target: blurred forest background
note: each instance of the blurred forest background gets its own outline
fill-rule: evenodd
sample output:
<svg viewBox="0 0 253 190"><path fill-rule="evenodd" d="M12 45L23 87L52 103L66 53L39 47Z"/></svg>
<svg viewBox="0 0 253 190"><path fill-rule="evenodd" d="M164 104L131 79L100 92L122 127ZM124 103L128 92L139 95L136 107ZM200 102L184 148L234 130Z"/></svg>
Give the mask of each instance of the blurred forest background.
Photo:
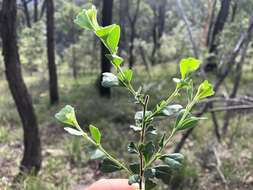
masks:
<svg viewBox="0 0 253 190"><path fill-rule="evenodd" d="M90 161L89 147L81 139L70 137L56 121L53 116L63 105L68 104L75 106L81 126L87 126L91 123L97 126L103 133L107 150L127 160L133 159L125 152L128 140L134 138L129 126L134 122L133 117L137 109L131 98L118 88L106 89L100 86L100 77L102 72L110 71L110 65L104 57L104 50L97 38L89 32L83 30L73 23L75 16L84 8L90 7L90 3L97 5L99 19L101 24L119 23L122 29L119 53L125 60L124 66L132 68L135 74L134 82L136 86L142 85L144 90L156 101L150 103L154 105L174 88L172 78L178 75L178 63L181 58L192 56L200 59L203 63L196 79L208 78L214 85L216 95L200 103L194 110L197 115L206 115L209 119L202 122L197 127L177 136L175 140L176 146L169 145L167 152L182 151L187 159L182 170L172 178L171 183L157 189L210 190L223 190L228 189L249 190L253 189L253 74L253 45L252 41L253 23L253 0L96 0L92 1L84 0L0 0L0 49L3 53L0 57L0 189L53 190L57 189L61 190L78 189L106 176L99 172L98 161ZM31 171L37 175L27 177L21 180L16 176L21 172L30 173ZM170 121L160 121L165 130L170 125ZM116 173L108 177L122 177L122 173Z"/></svg>

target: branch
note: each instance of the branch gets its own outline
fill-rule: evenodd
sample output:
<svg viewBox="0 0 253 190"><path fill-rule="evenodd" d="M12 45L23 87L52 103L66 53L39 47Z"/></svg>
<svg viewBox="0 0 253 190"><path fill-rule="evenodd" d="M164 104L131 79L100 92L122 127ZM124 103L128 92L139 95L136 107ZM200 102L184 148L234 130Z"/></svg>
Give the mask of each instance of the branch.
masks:
<svg viewBox="0 0 253 190"><path fill-rule="evenodd" d="M238 105L236 106L220 107L215 108L207 110L209 112L220 112L225 111L232 110L236 111L234 110L244 110L253 109L253 105Z"/></svg>

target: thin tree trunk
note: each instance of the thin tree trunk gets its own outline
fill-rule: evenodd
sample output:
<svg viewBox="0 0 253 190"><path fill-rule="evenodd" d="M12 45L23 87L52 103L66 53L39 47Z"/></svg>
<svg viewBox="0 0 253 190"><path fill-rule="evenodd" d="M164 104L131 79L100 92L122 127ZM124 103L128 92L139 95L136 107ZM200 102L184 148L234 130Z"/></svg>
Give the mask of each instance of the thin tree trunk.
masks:
<svg viewBox="0 0 253 190"><path fill-rule="evenodd" d="M46 4L47 0L44 0L42 5L40 15L40 20L42 18L45 12L46 8Z"/></svg>
<svg viewBox="0 0 253 190"><path fill-rule="evenodd" d="M177 2L179 13L180 13L185 24L187 29L188 35L192 45L193 51L194 56L197 58L199 57L198 49L193 37L192 32L191 26L189 21L186 15L183 7L182 4L181 0L177 0Z"/></svg>
<svg viewBox="0 0 253 190"><path fill-rule="evenodd" d="M77 73L76 58L76 50L74 44L72 47L72 65L73 75L74 79L77 79Z"/></svg>
<svg viewBox="0 0 253 190"><path fill-rule="evenodd" d="M128 14L128 18L130 25L130 32L131 30L130 39L129 56L129 67L130 69L133 68L134 62L135 62L134 53L134 43L136 35L135 25L136 25L137 20L140 8L140 0L137 1L137 6L135 10L135 12L133 18Z"/></svg>
<svg viewBox="0 0 253 190"><path fill-rule="evenodd" d="M56 65L55 62L55 47L54 28L54 1L52 0L47 0L47 4L46 2L47 8L47 49L48 61L49 81L49 86L50 100L50 104L52 105L59 102L58 86L57 71Z"/></svg>
<svg viewBox="0 0 253 190"><path fill-rule="evenodd" d="M99 86L99 91L101 96L104 97L110 98L111 93L110 88L107 88L103 87L101 83L102 79L102 73L106 72L110 72L111 68L111 64L109 60L105 57L105 54L109 54L109 52L102 42L101 44L101 72ZM103 0L102 17L102 26L106 26L111 24L112 22L112 18L113 0Z"/></svg>
<svg viewBox="0 0 253 190"><path fill-rule="evenodd" d="M16 24L16 15L17 13L16 0L3 0L2 11L2 20L4 27L2 29L3 55L6 72L6 76L9 86L12 95L16 105L22 124L24 132L24 154L20 166L21 172L25 172L30 173L32 172L37 173L41 166L41 148L38 127L36 117L32 103L31 97L28 92L27 88L24 82L22 75L20 62L19 57L17 43Z"/></svg>
<svg viewBox="0 0 253 190"><path fill-rule="evenodd" d="M31 24L30 15L27 4L26 0L21 0L23 5L24 11L25 16L27 25L30 29L31 28Z"/></svg>
<svg viewBox="0 0 253 190"><path fill-rule="evenodd" d="M227 20L229 13L230 6L231 0L221 0L221 8L219 12L216 20L214 26L210 41L210 46L209 53L216 53L217 45L218 47L217 37L220 32L222 32L223 29Z"/></svg>
<svg viewBox="0 0 253 190"><path fill-rule="evenodd" d="M34 0L34 22L37 22L38 20L38 0Z"/></svg>
<svg viewBox="0 0 253 190"><path fill-rule="evenodd" d="M125 49L126 49L127 38L126 35L126 22L127 20L125 15L129 14L128 11L128 0L120 0L119 16L119 20L121 28L121 39L119 43L119 55L120 55L122 50Z"/></svg>
<svg viewBox="0 0 253 190"><path fill-rule="evenodd" d="M214 22L215 24L214 20L215 22L215 15L217 0L213 0L211 7L212 11L211 9L211 13L209 23L208 31L206 39L206 45L208 48L212 37Z"/></svg>

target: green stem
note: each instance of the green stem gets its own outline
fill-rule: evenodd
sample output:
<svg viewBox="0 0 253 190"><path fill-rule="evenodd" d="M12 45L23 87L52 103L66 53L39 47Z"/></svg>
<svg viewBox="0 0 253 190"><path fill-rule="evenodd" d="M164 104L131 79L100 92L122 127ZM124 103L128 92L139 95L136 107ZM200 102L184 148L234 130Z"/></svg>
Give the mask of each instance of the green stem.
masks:
<svg viewBox="0 0 253 190"><path fill-rule="evenodd" d="M172 94L167 98L165 102L166 102L163 106L158 109L155 110L151 115L147 117L147 120L149 120L155 116L157 116L155 115L161 112L161 110L162 110L170 103L172 102L174 98L178 95L179 90L177 87Z"/></svg>
<svg viewBox="0 0 253 190"><path fill-rule="evenodd" d="M145 98L143 106L143 113L142 124L142 128L140 136L140 142L138 143L143 144L145 143L145 133L146 123L146 119L145 117L147 109L149 98L148 94ZM139 189L142 190L142 184L145 183L144 174L144 156L142 152L140 150L139 154L140 158L140 169L139 174L140 178L139 185Z"/></svg>
<svg viewBox="0 0 253 190"><path fill-rule="evenodd" d="M113 162L121 168L123 168L129 175L133 175L133 174L126 166L111 155L103 148L101 144L98 144L87 135L88 134L84 132L78 123L75 123L76 128L83 133L83 136L82 137L89 142L99 149L100 151L104 153L109 160Z"/></svg>

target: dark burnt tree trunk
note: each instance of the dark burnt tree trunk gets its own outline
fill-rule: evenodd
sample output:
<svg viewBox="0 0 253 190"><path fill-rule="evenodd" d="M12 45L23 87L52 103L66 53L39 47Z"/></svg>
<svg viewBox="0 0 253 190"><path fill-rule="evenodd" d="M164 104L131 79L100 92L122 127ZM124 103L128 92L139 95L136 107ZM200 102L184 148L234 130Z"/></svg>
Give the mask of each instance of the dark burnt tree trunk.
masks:
<svg viewBox="0 0 253 190"><path fill-rule="evenodd" d="M231 0L221 0L221 7L218 14L213 27L210 27L212 30L210 34L208 42L209 48L209 53L210 55L214 54L214 55L218 54L217 49L219 42L218 35L222 32L229 15ZM205 67L206 72L207 71L211 71L217 68L217 66L216 59L211 56L211 57L208 58L208 62ZM210 24L212 24L211 22Z"/></svg>
<svg viewBox="0 0 253 190"><path fill-rule="evenodd" d="M108 54L109 52L105 46L101 42L101 72L99 86L99 92L102 97L105 97L110 98L110 94L111 94L110 88L106 88L101 85L102 77L102 73L106 72L110 72L111 68L111 64L109 60L105 57L105 54ZM113 4L113 0L103 0L102 17L102 26L106 26L111 24L112 22L112 14Z"/></svg>
<svg viewBox="0 0 253 190"><path fill-rule="evenodd" d="M16 23L16 15L17 13L16 0L4 0L2 7L2 23L4 27L2 29L3 54L6 72L6 76L9 86L12 95L22 122L24 133L24 153L20 168L22 172L33 172L37 173L41 166L41 148L38 127L35 113L32 105L32 101L25 84L22 76L21 67L19 57L17 44Z"/></svg>
<svg viewBox="0 0 253 190"><path fill-rule="evenodd" d="M130 39L129 56L129 67L130 69L133 68L134 62L135 62L134 53L134 43L136 36L136 24L140 8L140 0L137 0L137 4L133 17L130 16L129 11L128 12L128 18L130 25Z"/></svg>
<svg viewBox="0 0 253 190"><path fill-rule="evenodd" d="M127 21L126 16L128 13L128 9L129 3L128 5L128 0L120 0L119 15L119 21L121 29L121 39L119 43L119 55L121 55L122 50L126 50L127 46L126 44L127 44L126 27L126 23Z"/></svg>
<svg viewBox="0 0 253 190"><path fill-rule="evenodd" d="M210 45L209 52L211 53L215 53L217 49L218 44L217 40L218 41L217 37L220 32L222 32L223 29L227 20L229 13L230 4L231 0L221 0L221 7L216 20L215 23L211 39L210 40Z"/></svg>
<svg viewBox="0 0 253 190"><path fill-rule="evenodd" d="M23 5L25 17L27 25L27 27L31 28L31 24L30 15L28 7L28 2L27 4L26 0L21 0Z"/></svg>
<svg viewBox="0 0 253 190"><path fill-rule="evenodd" d="M47 0L46 4L47 12L47 49L48 61L49 81L49 86L50 100L50 104L53 105L53 104L58 103L59 99L58 91L58 87L57 70L55 62L55 47L54 28L54 4L53 0Z"/></svg>
<svg viewBox="0 0 253 190"><path fill-rule="evenodd" d="M44 0L41 7L40 15L40 19L43 17L46 9L46 4L47 0Z"/></svg>
<svg viewBox="0 0 253 190"><path fill-rule="evenodd" d="M38 20L38 0L34 0L34 22L37 22Z"/></svg>

